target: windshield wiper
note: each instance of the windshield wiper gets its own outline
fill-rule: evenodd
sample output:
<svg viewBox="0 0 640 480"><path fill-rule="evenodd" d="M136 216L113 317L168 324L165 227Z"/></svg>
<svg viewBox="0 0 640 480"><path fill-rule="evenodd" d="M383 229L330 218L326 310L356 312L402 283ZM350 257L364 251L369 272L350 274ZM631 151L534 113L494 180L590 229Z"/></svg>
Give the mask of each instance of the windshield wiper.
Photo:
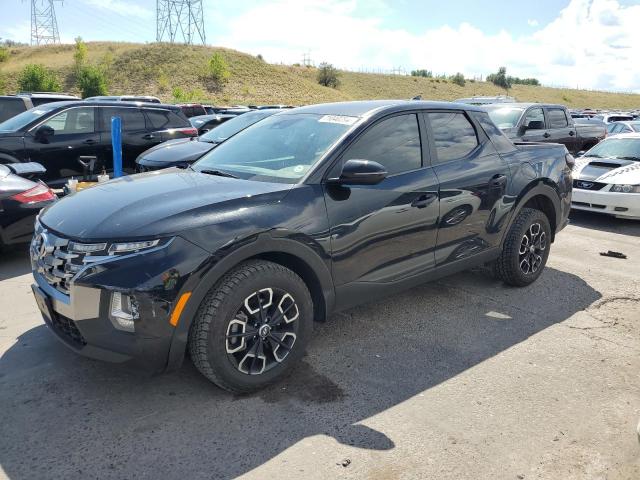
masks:
<svg viewBox="0 0 640 480"><path fill-rule="evenodd" d="M219 170L209 169L204 169L202 170L198 170L200 173L225 177L231 178L238 179L239 177L231 173Z"/></svg>
<svg viewBox="0 0 640 480"><path fill-rule="evenodd" d="M640 161L640 157L634 156L620 156L622 157L617 157L618 159L629 160L636 161Z"/></svg>

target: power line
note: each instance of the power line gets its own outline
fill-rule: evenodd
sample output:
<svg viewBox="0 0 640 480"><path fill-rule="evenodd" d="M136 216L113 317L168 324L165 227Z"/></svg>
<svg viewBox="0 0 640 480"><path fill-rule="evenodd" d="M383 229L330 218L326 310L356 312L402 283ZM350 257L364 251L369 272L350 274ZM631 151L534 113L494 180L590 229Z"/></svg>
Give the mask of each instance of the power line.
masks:
<svg viewBox="0 0 640 480"><path fill-rule="evenodd" d="M183 43L188 44L193 44L195 40L200 39L197 43L206 44L206 39L204 25L202 0L157 0L156 10L157 30L156 40L159 42L166 41L174 43L181 38Z"/></svg>
<svg viewBox="0 0 640 480"><path fill-rule="evenodd" d="M31 45L60 44L60 39L55 11L54 1L58 1L62 2L62 0L31 0Z"/></svg>

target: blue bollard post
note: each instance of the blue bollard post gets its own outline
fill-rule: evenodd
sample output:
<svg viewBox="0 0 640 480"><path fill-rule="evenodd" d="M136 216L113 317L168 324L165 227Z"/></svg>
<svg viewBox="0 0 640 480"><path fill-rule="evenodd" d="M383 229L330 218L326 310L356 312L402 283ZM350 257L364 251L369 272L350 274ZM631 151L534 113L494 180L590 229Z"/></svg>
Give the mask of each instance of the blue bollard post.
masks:
<svg viewBox="0 0 640 480"><path fill-rule="evenodd" d="M122 166L122 143L121 128L122 122L120 117L115 116L111 118L111 137L113 153L113 178L121 177L123 175Z"/></svg>

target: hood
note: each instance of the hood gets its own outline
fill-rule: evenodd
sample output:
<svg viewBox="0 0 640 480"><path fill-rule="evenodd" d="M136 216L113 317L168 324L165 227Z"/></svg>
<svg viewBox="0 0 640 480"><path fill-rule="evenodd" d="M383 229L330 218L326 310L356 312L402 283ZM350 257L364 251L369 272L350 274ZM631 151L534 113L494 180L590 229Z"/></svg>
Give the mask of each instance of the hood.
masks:
<svg viewBox="0 0 640 480"><path fill-rule="evenodd" d="M212 149L217 145L204 141L185 139L175 139L160 144L142 153L136 161L139 164L157 166L160 164L172 165L180 162L192 162Z"/></svg>
<svg viewBox="0 0 640 480"><path fill-rule="evenodd" d="M40 220L44 226L64 236L81 241L141 239L174 235L195 228L216 223L218 219L236 215L241 209L264 205L278 201L292 188L292 184L269 183L213 176L192 171L172 168L153 172L123 177L100 184L66 197L41 213Z"/></svg>
<svg viewBox="0 0 640 480"><path fill-rule="evenodd" d="M574 178L576 179L614 184L640 184L640 161L626 160L622 159L610 158L581 157L577 159L574 168Z"/></svg>

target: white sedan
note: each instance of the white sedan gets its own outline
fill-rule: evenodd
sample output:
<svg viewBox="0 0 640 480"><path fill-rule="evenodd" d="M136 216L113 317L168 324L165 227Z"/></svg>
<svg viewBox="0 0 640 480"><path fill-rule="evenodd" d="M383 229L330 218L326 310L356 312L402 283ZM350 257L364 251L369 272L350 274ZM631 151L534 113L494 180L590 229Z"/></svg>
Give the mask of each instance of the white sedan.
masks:
<svg viewBox="0 0 640 480"><path fill-rule="evenodd" d="M607 138L588 151L581 157L577 158L573 173L573 184L572 209L583 210L608 214L621 218L640 219L640 133L632 133L612 136Z"/></svg>

